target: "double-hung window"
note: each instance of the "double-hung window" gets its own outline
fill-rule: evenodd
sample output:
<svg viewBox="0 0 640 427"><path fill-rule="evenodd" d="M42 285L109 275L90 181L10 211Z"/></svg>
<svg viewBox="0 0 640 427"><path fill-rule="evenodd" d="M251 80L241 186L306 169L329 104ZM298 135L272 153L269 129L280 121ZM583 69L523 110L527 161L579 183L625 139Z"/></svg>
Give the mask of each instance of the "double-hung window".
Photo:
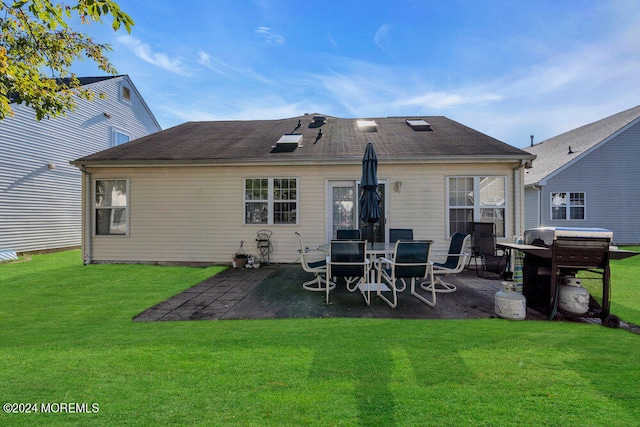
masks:
<svg viewBox="0 0 640 427"><path fill-rule="evenodd" d="M551 220L585 220L585 192L552 192L550 196L551 198L550 204L551 208Z"/></svg>
<svg viewBox="0 0 640 427"><path fill-rule="evenodd" d="M95 235L126 235L128 231L128 181L124 179L103 179L95 181L94 205L95 231Z"/></svg>
<svg viewBox="0 0 640 427"><path fill-rule="evenodd" d="M121 145L130 141L131 140L131 136L127 133L121 130L116 128L112 128L112 132L111 145L112 147L115 146Z"/></svg>
<svg viewBox="0 0 640 427"><path fill-rule="evenodd" d="M448 198L449 234L452 235L457 232L471 233L473 222L493 222L496 226L496 235L503 238L506 233L506 196L507 192L506 185L506 176L463 176L461 177L448 177L447 186Z"/></svg>
<svg viewBox="0 0 640 427"><path fill-rule="evenodd" d="M244 224L297 224L298 199L297 198L298 178L248 178L244 180L244 204L245 208L244 217Z"/></svg>

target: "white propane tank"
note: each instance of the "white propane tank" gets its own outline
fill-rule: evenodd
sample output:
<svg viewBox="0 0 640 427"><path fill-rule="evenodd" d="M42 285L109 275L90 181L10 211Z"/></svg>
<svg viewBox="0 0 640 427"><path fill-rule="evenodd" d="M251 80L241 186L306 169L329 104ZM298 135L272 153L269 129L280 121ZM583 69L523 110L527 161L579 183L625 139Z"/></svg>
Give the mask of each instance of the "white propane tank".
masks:
<svg viewBox="0 0 640 427"><path fill-rule="evenodd" d="M590 296L589 292L581 286L581 280L574 277L566 277L562 286L560 284L558 302L558 308L566 312L576 314L583 314L588 313Z"/></svg>
<svg viewBox="0 0 640 427"><path fill-rule="evenodd" d="M501 288L495 295L495 312L499 317L512 320L523 320L526 316L526 298L519 292L515 292L515 283L503 282L502 281Z"/></svg>

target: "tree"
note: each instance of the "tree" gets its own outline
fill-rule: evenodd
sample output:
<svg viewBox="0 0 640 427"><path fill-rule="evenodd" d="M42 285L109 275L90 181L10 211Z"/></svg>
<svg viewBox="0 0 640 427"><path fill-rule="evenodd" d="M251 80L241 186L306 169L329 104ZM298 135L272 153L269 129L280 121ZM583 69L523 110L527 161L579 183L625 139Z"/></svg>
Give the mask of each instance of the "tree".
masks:
<svg viewBox="0 0 640 427"><path fill-rule="evenodd" d="M102 17L109 16L113 19L112 26L116 32L123 26L129 34L134 22L113 0L74 0L74 6L65 5L54 0L15 0L0 2L0 22L2 33L0 40L0 120L12 115L11 103L24 104L35 110L37 119L59 116L74 108L76 96L86 99L93 99L95 95L92 91L81 87L78 78L69 70L76 60L90 59L97 63L99 69L110 74L117 74L105 54L112 50L109 45L96 43L86 35L70 28L68 21L77 15L83 25L92 22L102 22Z"/></svg>

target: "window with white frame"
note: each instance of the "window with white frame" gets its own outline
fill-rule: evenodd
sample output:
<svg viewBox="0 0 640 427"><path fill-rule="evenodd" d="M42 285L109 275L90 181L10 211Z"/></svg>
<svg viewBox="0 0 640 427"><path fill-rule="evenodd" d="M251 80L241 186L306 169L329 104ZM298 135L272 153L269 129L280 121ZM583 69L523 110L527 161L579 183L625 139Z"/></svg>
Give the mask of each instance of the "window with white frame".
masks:
<svg viewBox="0 0 640 427"><path fill-rule="evenodd" d="M114 128L112 130L112 134L111 147L121 145L130 141L131 139L130 135L126 133L121 130Z"/></svg>
<svg viewBox="0 0 640 427"><path fill-rule="evenodd" d="M244 180L244 203L245 207L244 218L244 224L297 224L297 208L298 204L297 197L298 178L248 178Z"/></svg>
<svg viewBox="0 0 640 427"><path fill-rule="evenodd" d="M585 192L553 192L550 194L551 200L550 206L551 208L551 220L585 220Z"/></svg>
<svg viewBox="0 0 640 427"><path fill-rule="evenodd" d="M449 236L457 232L471 233L473 222L493 222L496 226L496 235L503 238L506 234L506 188L507 180L505 176L459 176L447 178L449 225Z"/></svg>
<svg viewBox="0 0 640 427"><path fill-rule="evenodd" d="M130 103L131 101L131 89L127 86L125 84L121 84L120 97L122 101L126 103Z"/></svg>
<svg viewBox="0 0 640 427"><path fill-rule="evenodd" d="M95 181L94 190L94 203L95 235L126 235L128 231L128 180L124 179L101 179Z"/></svg>

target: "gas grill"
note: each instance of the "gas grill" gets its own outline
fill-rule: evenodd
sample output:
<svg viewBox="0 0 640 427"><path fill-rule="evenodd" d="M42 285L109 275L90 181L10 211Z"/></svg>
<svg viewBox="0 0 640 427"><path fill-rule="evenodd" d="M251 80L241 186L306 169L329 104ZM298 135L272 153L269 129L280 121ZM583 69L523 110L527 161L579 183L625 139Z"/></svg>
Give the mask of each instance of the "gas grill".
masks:
<svg viewBox="0 0 640 427"><path fill-rule="evenodd" d="M523 269L523 293L527 299L528 306L549 315L550 321L558 314L558 305L559 285L567 278L574 278L579 271L584 270L597 273L602 279L602 305L598 304L593 298L589 299L588 311L582 317L599 317L604 325L617 328L621 322L618 317L610 314L610 274L609 261L611 257L610 245L614 234L609 230L598 228L542 227L528 230L524 234L524 244L528 245L547 248L549 250L525 250Z"/></svg>

